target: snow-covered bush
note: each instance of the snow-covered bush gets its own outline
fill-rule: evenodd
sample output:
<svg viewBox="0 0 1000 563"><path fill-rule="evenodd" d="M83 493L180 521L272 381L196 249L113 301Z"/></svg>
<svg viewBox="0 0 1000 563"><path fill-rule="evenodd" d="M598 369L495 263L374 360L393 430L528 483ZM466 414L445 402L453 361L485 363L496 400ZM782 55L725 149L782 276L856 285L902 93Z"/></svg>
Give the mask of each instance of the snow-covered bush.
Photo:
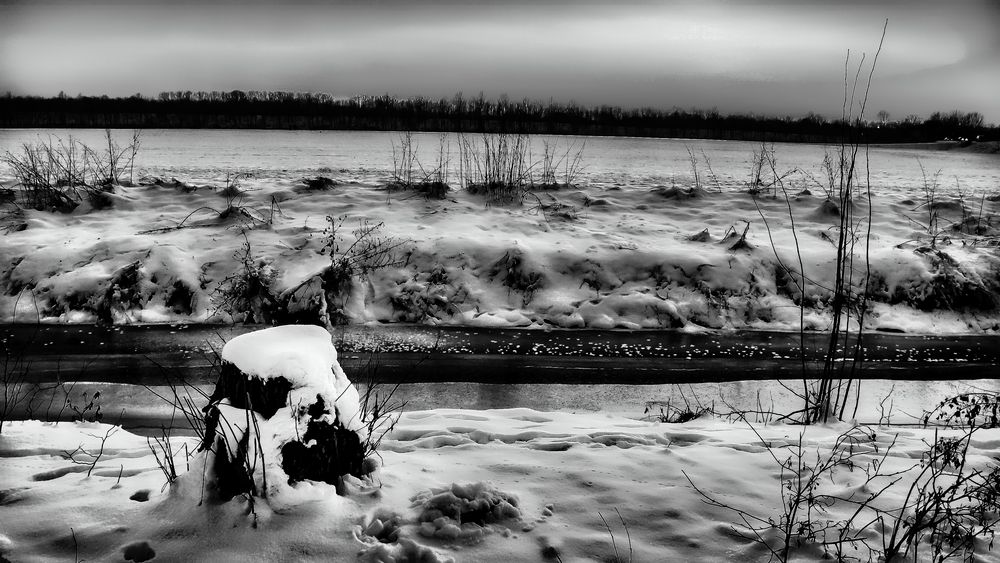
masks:
<svg viewBox="0 0 1000 563"><path fill-rule="evenodd" d="M114 273L108 283L107 287L95 306L98 322L109 325L114 324L115 316L122 316L129 310L143 305L143 296L140 269L142 265L140 261L135 261L121 268Z"/></svg>
<svg viewBox="0 0 1000 563"><path fill-rule="evenodd" d="M463 485L455 483L449 486L436 488L419 493L412 499L413 507L419 510L418 520L420 524L419 533L423 536L450 540L477 541L490 531L490 525L501 522L520 519L521 515L516 496L500 491L485 483L481 482Z"/></svg>
<svg viewBox="0 0 1000 563"><path fill-rule="evenodd" d="M379 510L367 517L362 524L354 528L354 537L365 546L358 556L363 561L411 561L445 562L454 560L418 542L424 539L456 545L471 545L479 543L494 532L509 538L511 531L510 525L516 524L518 528L524 529L517 497L484 482L463 484L456 483L419 492L411 500L411 507L415 512L410 519L386 510Z"/></svg>
<svg viewBox="0 0 1000 563"><path fill-rule="evenodd" d="M222 280L213 295L217 311L223 311L235 320L241 320L247 323L267 323L272 321L277 313L278 305L277 297L271 289L277 272L267 263L254 257L251 244L244 233L245 241L240 250L234 253L234 258L242 267Z"/></svg>
<svg viewBox="0 0 1000 563"><path fill-rule="evenodd" d="M329 256L330 264L298 285L286 290L281 296L286 320L291 322L318 324L328 326L345 324L362 309L367 288L365 283L374 272L384 269L401 265L403 261L400 250L409 241L383 234L384 222L372 223L362 219L351 233L353 240L344 238L346 216L337 217L327 216L328 225L324 232L324 240L321 252Z"/></svg>
<svg viewBox="0 0 1000 563"><path fill-rule="evenodd" d="M528 262L523 251L518 247L512 247L498 260L494 263L489 273L491 278L498 278L509 290L521 292L523 297L523 301L525 305L530 302L535 292L544 287L546 282L544 273L535 269Z"/></svg>
<svg viewBox="0 0 1000 563"><path fill-rule="evenodd" d="M205 411L205 434L201 449L205 452L211 492L221 501L238 495L276 500L280 503L293 502L307 493L294 494L306 482L334 484L340 494L344 492L344 475L361 476L363 465L363 432L358 393L339 365L336 351L326 330L315 326L282 326L245 334L233 339L223 348L221 375Z"/></svg>

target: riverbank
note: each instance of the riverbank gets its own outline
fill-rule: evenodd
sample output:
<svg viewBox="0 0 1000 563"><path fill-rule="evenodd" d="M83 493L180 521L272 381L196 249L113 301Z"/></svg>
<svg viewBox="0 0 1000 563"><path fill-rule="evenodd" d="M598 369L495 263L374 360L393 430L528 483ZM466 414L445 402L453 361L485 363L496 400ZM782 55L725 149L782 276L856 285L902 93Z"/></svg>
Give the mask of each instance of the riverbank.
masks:
<svg viewBox="0 0 1000 563"><path fill-rule="evenodd" d="M223 183L145 177L134 186L116 186L99 208L87 201L68 214L22 210L8 216L0 260L0 310L7 321L60 323L239 322L402 323L486 327L719 330L797 330L801 319L807 331L824 331L830 324L830 303L837 270L831 235L839 221L838 205L804 177L787 181L788 202L778 190L753 195L735 185L712 184L711 175L691 184L565 186L531 191L519 204L499 205L469 190L453 190L439 200L413 190L387 191L385 184L340 181L335 173L329 180L281 177L223 178ZM871 287L866 329L921 334L992 334L1000 330L1000 257L997 252L1000 198L941 190L930 204L914 193L886 188L869 202L861 195L851 200L858 217L871 216L870 253L857 249L852 281ZM786 268L801 261L808 280L803 295ZM331 268L342 259L359 260L348 273ZM365 248L382 248L372 256L344 254Z"/></svg>
<svg viewBox="0 0 1000 563"><path fill-rule="evenodd" d="M949 151L964 152L976 154L996 154L1000 153L1000 141L969 142L949 141L903 143L881 143L872 146L887 149L904 149L938 151Z"/></svg>

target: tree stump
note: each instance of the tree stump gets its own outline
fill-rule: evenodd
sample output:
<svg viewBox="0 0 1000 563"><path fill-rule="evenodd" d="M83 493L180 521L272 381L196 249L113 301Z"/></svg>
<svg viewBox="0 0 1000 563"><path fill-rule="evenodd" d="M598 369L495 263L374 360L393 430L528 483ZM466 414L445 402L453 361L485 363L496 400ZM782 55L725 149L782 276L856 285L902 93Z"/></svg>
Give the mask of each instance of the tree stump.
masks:
<svg viewBox="0 0 1000 563"><path fill-rule="evenodd" d="M205 435L200 448L214 455L212 465L214 490L223 501L244 492L264 498L279 488L307 480L332 484L343 493L343 475L362 476L364 452L358 395L337 361L337 354L328 331L320 327L291 325L266 329L235 337L223 347L221 372L205 412Z"/></svg>

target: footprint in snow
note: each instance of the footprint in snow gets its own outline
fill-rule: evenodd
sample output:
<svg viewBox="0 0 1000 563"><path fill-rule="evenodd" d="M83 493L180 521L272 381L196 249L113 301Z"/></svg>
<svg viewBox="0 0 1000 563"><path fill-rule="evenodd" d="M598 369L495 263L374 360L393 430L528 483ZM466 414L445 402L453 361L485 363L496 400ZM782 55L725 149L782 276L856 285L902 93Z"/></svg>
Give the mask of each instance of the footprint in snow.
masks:
<svg viewBox="0 0 1000 563"><path fill-rule="evenodd" d="M75 465L38 473L32 476L32 480L37 481L47 481L55 479L71 473L79 473L88 471L89 466L85 465Z"/></svg>
<svg viewBox="0 0 1000 563"><path fill-rule="evenodd" d="M119 475L122 477L130 477L149 471L155 471L155 468L150 468L148 469L131 469L127 470L117 469L107 469L95 471L94 470L93 475L101 477L118 477Z"/></svg>
<svg viewBox="0 0 1000 563"><path fill-rule="evenodd" d="M146 541L137 541L129 544L123 547L122 552L125 560L139 563L151 560L156 557L156 553L150 544Z"/></svg>
<svg viewBox="0 0 1000 563"><path fill-rule="evenodd" d="M454 414L450 414L444 415L444 418L474 421L486 421L491 420L487 417L482 416L467 414L458 413Z"/></svg>
<svg viewBox="0 0 1000 563"><path fill-rule="evenodd" d="M535 423L544 423L551 422L553 419L545 417L534 415L525 415L521 416L513 417L513 420L523 421Z"/></svg>

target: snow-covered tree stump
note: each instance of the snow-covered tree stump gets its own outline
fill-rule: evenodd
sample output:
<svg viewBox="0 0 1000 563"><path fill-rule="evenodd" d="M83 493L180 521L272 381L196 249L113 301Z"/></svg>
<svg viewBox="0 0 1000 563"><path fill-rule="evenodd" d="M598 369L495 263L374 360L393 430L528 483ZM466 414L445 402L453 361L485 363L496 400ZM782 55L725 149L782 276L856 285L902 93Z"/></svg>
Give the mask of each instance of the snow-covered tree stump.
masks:
<svg viewBox="0 0 1000 563"><path fill-rule="evenodd" d="M238 336L223 347L221 374L205 412L205 434L201 449L209 451L209 469L215 493L222 501L243 493L265 498L301 481L325 482L336 486L338 493L343 493L343 476L350 474L361 477L364 452L358 392L341 369L329 332L318 326L280 326Z"/></svg>

